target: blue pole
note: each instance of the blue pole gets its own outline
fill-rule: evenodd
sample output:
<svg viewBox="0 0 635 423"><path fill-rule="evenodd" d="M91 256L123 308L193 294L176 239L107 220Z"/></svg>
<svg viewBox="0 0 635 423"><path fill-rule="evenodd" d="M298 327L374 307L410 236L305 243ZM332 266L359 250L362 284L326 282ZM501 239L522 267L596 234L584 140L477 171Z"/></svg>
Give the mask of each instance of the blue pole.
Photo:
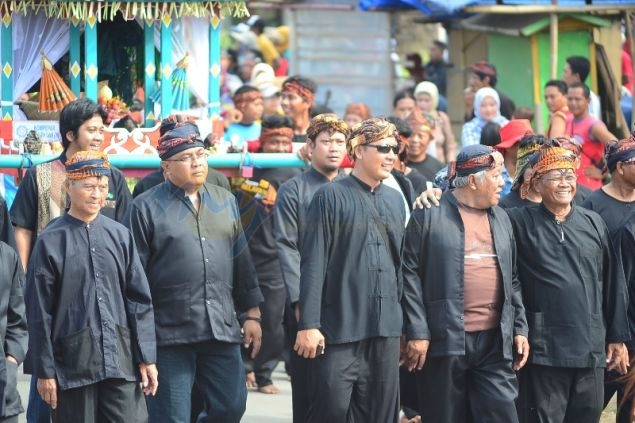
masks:
<svg viewBox="0 0 635 423"><path fill-rule="evenodd" d="M85 89L86 97L94 101L98 101L98 79L97 42L97 19L95 15L91 13L88 17L85 23L84 30L85 52Z"/></svg>
<svg viewBox="0 0 635 423"><path fill-rule="evenodd" d="M79 98L81 93L81 35L80 26L81 22L77 16L73 16L70 21L69 28L70 47L69 52L69 65L70 87L74 94Z"/></svg>
<svg viewBox="0 0 635 423"><path fill-rule="evenodd" d="M153 127L156 119L154 112L154 104L151 97L155 88L155 75L156 71L155 60L155 46L154 41L155 29L153 20L146 19L144 22L144 85L145 94L144 109L145 127Z"/></svg>
<svg viewBox="0 0 635 423"><path fill-rule="evenodd" d="M306 165L295 153L260 153L243 155L238 153L229 153L227 154L214 154L209 156L208 163L210 167L217 168L239 168L241 164L247 162L252 166L258 168L290 168L305 167ZM123 169L155 169L159 167L160 163L160 158L156 155L144 154L146 155L108 155L112 165ZM51 160L53 157L49 155L0 155L0 169L25 167L26 168Z"/></svg>
<svg viewBox="0 0 635 423"><path fill-rule="evenodd" d="M12 120L13 116L13 103L14 99L13 86L13 65L12 20L11 12L7 10L5 14L1 16L2 22L0 25L0 31L2 39L1 44L0 58L2 75L0 79L2 104L1 108L3 120Z"/></svg>
<svg viewBox="0 0 635 423"><path fill-rule="evenodd" d="M172 68L172 46L171 19L171 15L163 15L161 18L160 35L161 57L161 117L162 119L170 115L172 108L172 90L171 77L173 69Z"/></svg>
<svg viewBox="0 0 635 423"><path fill-rule="evenodd" d="M220 74L221 70L220 63L221 56L220 39L220 34L221 30L220 25L220 18L214 14L211 19L209 29L209 85L208 94L209 98L208 107L208 115L213 119L220 119Z"/></svg>

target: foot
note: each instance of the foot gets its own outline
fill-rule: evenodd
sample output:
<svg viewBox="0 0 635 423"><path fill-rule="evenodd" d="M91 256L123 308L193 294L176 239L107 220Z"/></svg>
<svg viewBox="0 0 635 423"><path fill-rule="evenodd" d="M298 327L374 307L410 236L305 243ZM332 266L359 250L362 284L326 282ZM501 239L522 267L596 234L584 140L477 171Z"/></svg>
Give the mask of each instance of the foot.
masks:
<svg viewBox="0 0 635 423"><path fill-rule="evenodd" d="M255 375L254 371L246 373L246 384L247 388L256 388L257 386Z"/></svg>
<svg viewBox="0 0 635 423"><path fill-rule="evenodd" d="M258 388L258 392L260 392L266 394L277 394L281 391L273 384L269 384Z"/></svg>

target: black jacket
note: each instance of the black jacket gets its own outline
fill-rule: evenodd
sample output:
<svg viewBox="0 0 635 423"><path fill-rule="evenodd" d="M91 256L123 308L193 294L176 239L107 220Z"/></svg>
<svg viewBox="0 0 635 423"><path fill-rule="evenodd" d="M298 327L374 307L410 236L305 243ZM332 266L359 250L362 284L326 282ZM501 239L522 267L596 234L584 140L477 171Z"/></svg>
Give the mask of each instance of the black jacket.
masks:
<svg viewBox="0 0 635 423"><path fill-rule="evenodd" d="M11 355L20 363L24 360L26 353L28 338L23 291L24 287L24 276L21 263L16 252L5 243L0 242L0 293L0 337L1 353L0 366L0 417L8 417L16 415L23 411L17 389L17 376L18 366L3 358L7 355Z"/></svg>
<svg viewBox="0 0 635 423"><path fill-rule="evenodd" d="M518 258L518 268L529 327L529 339L531 347L531 362L535 364L561 367L592 368L605 366L605 343L616 343L629 341L630 335L627 314L627 295L621 261L614 251L607 227L600 216L595 212L573 205L572 210L563 222L558 222L543 204L508 210L517 242Z"/></svg>
<svg viewBox="0 0 635 423"><path fill-rule="evenodd" d="M235 197L228 190L207 183L199 188L200 205L197 213L184 191L167 181L139 195L133 202L130 225L150 286L155 315L157 346L177 345L214 340L232 343L242 343L241 331L236 312L243 312L258 305L263 301L252 259L246 243Z"/></svg>
<svg viewBox="0 0 635 423"><path fill-rule="evenodd" d="M406 231L403 266L404 276L404 292L416 292L423 300L425 314L419 322L424 333L424 338L431 341L428 353L431 356L465 355L464 302L463 276L465 248L464 228L456 199L451 192L445 192L440 201L440 206L429 209L417 209L412 215ZM493 241L502 278L504 296L500 327L503 341L505 358L512 359L513 336L520 335L528 336L528 329L522 300L521 289L516 270L516 250L513 232L509 219L504 210L498 207L492 207L488 212Z"/></svg>

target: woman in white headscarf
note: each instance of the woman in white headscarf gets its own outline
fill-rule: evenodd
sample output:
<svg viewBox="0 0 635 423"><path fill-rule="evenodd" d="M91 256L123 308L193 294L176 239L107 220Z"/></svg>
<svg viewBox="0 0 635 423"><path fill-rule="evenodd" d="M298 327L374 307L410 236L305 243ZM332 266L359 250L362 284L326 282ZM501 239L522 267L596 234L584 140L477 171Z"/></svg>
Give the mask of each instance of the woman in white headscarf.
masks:
<svg viewBox="0 0 635 423"><path fill-rule="evenodd" d="M493 88L487 87L483 87L476 92L474 100L474 109L475 117L463 125L461 139L462 147L478 144L480 143L481 132L486 123L490 122L494 122L502 127L508 123L507 119L500 114L500 99L498 94Z"/></svg>
<svg viewBox="0 0 635 423"><path fill-rule="evenodd" d="M454 160L456 155L456 143L448 115L444 112L438 110L439 98L439 93L438 88L434 83L427 81L423 81L416 86L414 93L416 104L421 112L430 116L435 122L435 126L432 134L434 142L431 146L435 151L430 153L440 161L445 163Z"/></svg>

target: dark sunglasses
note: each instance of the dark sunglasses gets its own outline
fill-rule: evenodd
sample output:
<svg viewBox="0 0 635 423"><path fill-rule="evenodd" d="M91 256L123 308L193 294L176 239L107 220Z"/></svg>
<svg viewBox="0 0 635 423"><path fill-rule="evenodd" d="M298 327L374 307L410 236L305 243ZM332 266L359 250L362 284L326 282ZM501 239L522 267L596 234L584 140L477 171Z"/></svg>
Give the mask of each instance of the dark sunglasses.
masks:
<svg viewBox="0 0 635 423"><path fill-rule="evenodd" d="M391 151L391 149L394 154L398 154L400 149L400 145L392 145L382 144L378 145L368 144L363 145L366 147L371 147L375 148L378 152L383 154L387 154Z"/></svg>

